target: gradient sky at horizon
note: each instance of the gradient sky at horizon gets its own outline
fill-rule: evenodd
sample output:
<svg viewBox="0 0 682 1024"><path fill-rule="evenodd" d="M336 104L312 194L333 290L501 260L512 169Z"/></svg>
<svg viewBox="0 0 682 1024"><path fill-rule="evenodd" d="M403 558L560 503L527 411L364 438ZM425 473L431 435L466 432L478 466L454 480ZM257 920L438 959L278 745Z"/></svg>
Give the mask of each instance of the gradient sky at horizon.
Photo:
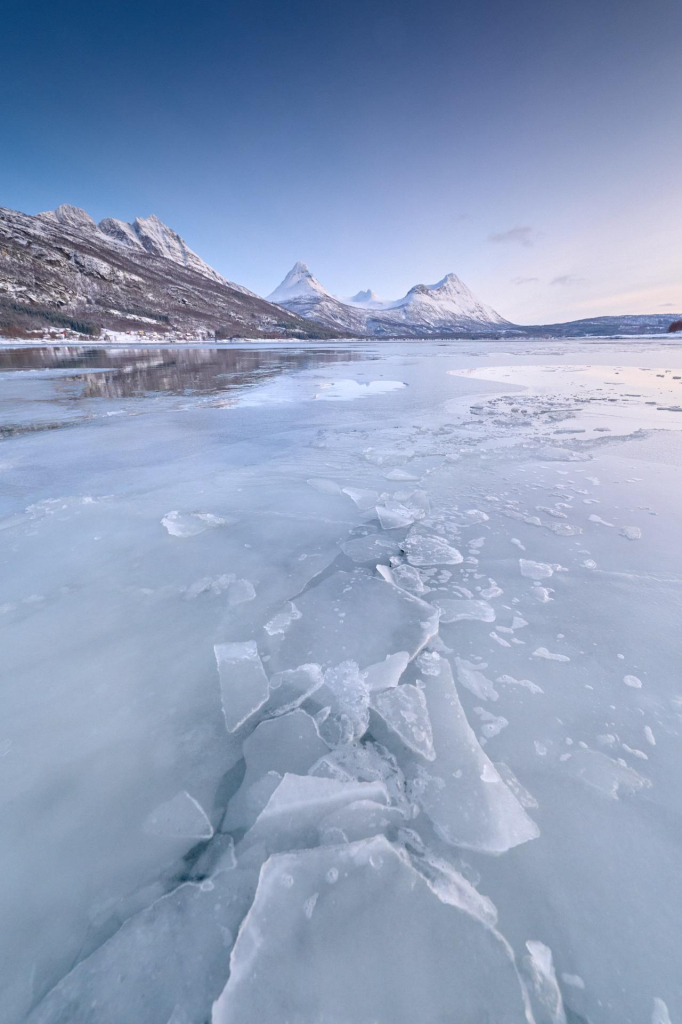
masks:
<svg viewBox="0 0 682 1024"><path fill-rule="evenodd" d="M130 0L0 0L0 204L32 214L68 201L100 218L156 215L176 229L201 256L229 278L267 295L296 261L303 259L331 292L347 296L370 286L384 298L397 298L416 282L433 283L453 270L486 302L517 323L550 322L609 313L682 313L682 3L678 0L454 0L310 2Z"/></svg>

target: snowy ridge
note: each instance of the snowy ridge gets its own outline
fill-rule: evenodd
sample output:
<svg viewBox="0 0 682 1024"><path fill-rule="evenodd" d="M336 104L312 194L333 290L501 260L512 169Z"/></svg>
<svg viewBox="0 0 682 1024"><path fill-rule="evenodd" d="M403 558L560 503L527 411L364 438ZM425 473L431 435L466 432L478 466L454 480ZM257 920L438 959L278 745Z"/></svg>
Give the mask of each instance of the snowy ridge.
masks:
<svg viewBox="0 0 682 1024"><path fill-rule="evenodd" d="M113 218L105 218L97 224L85 210L68 204L62 204L54 210L36 214L37 218L75 230L101 235L131 249L165 258L245 294L254 295L249 290L226 279L191 250L179 234L165 224L154 214L144 218L136 217L132 224Z"/></svg>
<svg viewBox="0 0 682 1024"><path fill-rule="evenodd" d="M77 207L62 204L56 210L30 215L0 207L0 336L5 330L34 333L45 328L71 330L95 336L102 330L126 331L153 328L155 334L194 337L310 337L329 336L330 331L266 301L241 286L226 280L188 247L182 238L155 216L134 219L133 224L107 217L98 225L88 213Z"/></svg>
<svg viewBox="0 0 682 1024"><path fill-rule="evenodd" d="M447 334L462 331L482 331L510 327L510 323L492 308L480 302L456 275L450 273L434 285L417 284L398 300L383 301L370 289L359 292L351 298L336 297L326 290L305 264L299 262L294 265L281 284L268 296L268 300L324 324L356 333L372 335L411 335Z"/></svg>

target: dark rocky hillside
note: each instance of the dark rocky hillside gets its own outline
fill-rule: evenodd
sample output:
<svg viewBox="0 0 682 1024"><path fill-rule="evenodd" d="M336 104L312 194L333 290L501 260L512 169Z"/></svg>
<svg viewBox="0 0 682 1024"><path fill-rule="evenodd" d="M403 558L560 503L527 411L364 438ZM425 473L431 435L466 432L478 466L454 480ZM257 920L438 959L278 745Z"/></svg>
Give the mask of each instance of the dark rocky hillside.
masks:
<svg viewBox="0 0 682 1024"><path fill-rule="evenodd" d="M107 219L98 226L85 211L64 205L48 213L32 216L0 207L0 335L18 336L46 328L65 329L96 337L102 328L115 331L143 330L170 336L252 337L271 338L322 338L339 336L337 332L274 305L225 279L193 253L176 233L153 217L127 224Z"/></svg>

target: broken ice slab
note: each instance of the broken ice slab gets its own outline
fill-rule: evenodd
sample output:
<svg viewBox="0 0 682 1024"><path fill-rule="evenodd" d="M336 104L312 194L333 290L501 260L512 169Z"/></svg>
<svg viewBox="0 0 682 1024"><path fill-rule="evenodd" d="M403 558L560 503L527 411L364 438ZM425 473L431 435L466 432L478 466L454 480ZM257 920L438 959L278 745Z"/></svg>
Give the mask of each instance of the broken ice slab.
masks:
<svg viewBox="0 0 682 1024"><path fill-rule="evenodd" d="M387 559L393 555L397 555L400 551L400 542L396 539L391 539L377 533L372 533L365 536L353 538L341 544L341 549L355 563L375 562L383 558Z"/></svg>
<svg viewBox="0 0 682 1024"><path fill-rule="evenodd" d="M375 694L371 703L372 708L378 713L386 724L405 744L409 749L420 755L427 761L433 761L436 756L433 745L433 734L425 697L422 689L411 684L403 684L391 689Z"/></svg>
<svg viewBox="0 0 682 1024"><path fill-rule="evenodd" d="M402 547L406 554L409 563L413 566L427 566L460 564L463 560L461 553L441 537L418 533L412 533L402 542Z"/></svg>
<svg viewBox="0 0 682 1024"><path fill-rule="evenodd" d="M411 460L416 455L413 449L383 449L370 447L363 451L363 458L372 465L389 467L392 466L399 466L403 463Z"/></svg>
<svg viewBox="0 0 682 1024"><path fill-rule="evenodd" d="M536 809L540 806L535 798L521 783L510 767L505 762L495 762L495 766L504 782L514 794L525 809Z"/></svg>
<svg viewBox="0 0 682 1024"><path fill-rule="evenodd" d="M651 781L630 767L622 760L615 760L602 752L582 748L571 752L570 756L560 764L564 770L578 778L588 786L617 801L621 794L633 794L642 789L651 787Z"/></svg>
<svg viewBox="0 0 682 1024"><path fill-rule="evenodd" d="M372 800L359 800L334 811L322 818L318 826L318 833L321 843L325 845L337 845L371 837L380 834L394 834L406 821L406 811L396 807L390 807Z"/></svg>
<svg viewBox="0 0 682 1024"><path fill-rule="evenodd" d="M329 752L309 769L309 774L321 778L328 778L345 781L380 782L386 787L392 804L406 808L407 803L405 778L394 755L379 743L368 741L361 743L352 743Z"/></svg>
<svg viewBox="0 0 682 1024"><path fill-rule="evenodd" d="M164 515L161 522L169 534L174 537L185 538L197 535L210 528L225 525L228 520L206 512L182 513L175 510Z"/></svg>
<svg viewBox="0 0 682 1024"><path fill-rule="evenodd" d="M213 828L204 810L195 798L185 790L177 793L173 798L154 809L144 821L143 828L147 834L167 838L184 838L200 840L210 839L213 834Z"/></svg>
<svg viewBox="0 0 682 1024"><path fill-rule="evenodd" d="M425 585L419 570L403 562L388 567L380 564L376 565L377 573L385 580L413 594L418 595L428 592L431 589Z"/></svg>
<svg viewBox="0 0 682 1024"><path fill-rule="evenodd" d="M228 830L250 827L266 805L272 793L285 773L302 775L329 750L320 736L314 719L304 711L299 709L288 714L261 722L245 741L243 748L246 770L241 786L230 802L221 829ZM272 787L263 788L257 784L269 773L278 773L274 778Z"/></svg>
<svg viewBox="0 0 682 1024"><path fill-rule="evenodd" d="M271 667L276 672L312 663L328 668L352 659L363 669L384 661L388 655L406 651L412 659L438 630L438 612L430 605L394 585L360 570L349 572L337 572L295 598L302 617L292 623L285 634L268 640L272 656Z"/></svg>
<svg viewBox="0 0 682 1024"><path fill-rule="evenodd" d="M394 501L390 501L383 505L376 505L376 512L382 529L389 530L405 528L413 524L417 518L421 518L423 514L421 515L415 515L414 511L408 508L401 503Z"/></svg>
<svg viewBox="0 0 682 1024"><path fill-rule="evenodd" d="M383 474L384 478L390 481L401 482L417 481L419 477L405 470L399 468L395 468Z"/></svg>
<svg viewBox="0 0 682 1024"><path fill-rule="evenodd" d="M286 714L299 707L324 684L324 675L319 665L313 664L305 664L292 669L276 673L269 680L270 695L264 707L264 713L271 715L279 715Z"/></svg>
<svg viewBox="0 0 682 1024"><path fill-rule="evenodd" d="M268 634L272 636L285 633L293 621L301 617L301 613L293 602L289 601L272 619L265 623L263 627Z"/></svg>
<svg viewBox="0 0 682 1024"><path fill-rule="evenodd" d="M566 1016L561 993L556 976L551 949L538 940L527 940L526 945L528 952L522 961L525 970L530 980L537 1007L536 1015L538 1024L566 1024Z"/></svg>
<svg viewBox="0 0 682 1024"><path fill-rule="evenodd" d="M211 1005L224 987L228 971L229 952L256 888L257 872L238 869L222 872L199 884L185 883L128 920L110 939L83 960L50 991L28 1018L29 1024L143 1024L167 1024L174 1014L184 1014L190 1022L209 1019Z"/></svg>
<svg viewBox="0 0 682 1024"><path fill-rule="evenodd" d="M346 494L356 505L361 511L366 511L374 507L379 499L379 495L376 491L365 489L349 487L344 487L341 492Z"/></svg>
<svg viewBox="0 0 682 1024"><path fill-rule="evenodd" d="M313 698L321 713L318 718L320 733L329 746L333 747L349 743L362 737L366 731L369 723L369 704L370 692L366 680L366 674L360 671L356 661L348 660L325 670L323 685L315 693Z"/></svg>
<svg viewBox="0 0 682 1024"><path fill-rule="evenodd" d="M439 836L448 843L490 853L500 853L537 837L540 831L507 786L485 753L468 722L458 696L448 661L431 652L429 673L424 675L424 695L432 728L435 759L427 764L418 756L400 756L400 763L407 779L411 797L430 818ZM391 748L388 737L385 744Z"/></svg>
<svg viewBox="0 0 682 1024"><path fill-rule="evenodd" d="M431 602L440 610L440 623L451 623L469 620L489 623L495 621L496 614L492 606L485 601L481 600L454 599L445 597L435 596Z"/></svg>
<svg viewBox="0 0 682 1024"><path fill-rule="evenodd" d="M259 656L255 641L247 641L213 645L219 674L223 712L228 732L233 732L248 720L267 700L269 693L269 684Z"/></svg>
<svg viewBox="0 0 682 1024"><path fill-rule="evenodd" d="M232 951L229 981L213 1009L212 1024L281 1024L284 1019L310 1024L323 1021L338 1024L438 1024L449 1020L474 1021L488 1020L510 1024L528 1024L524 996L507 944L464 908L442 901L426 880L412 867L404 852L380 836L341 847L325 847L271 857L262 869L256 898Z"/></svg>
<svg viewBox="0 0 682 1024"><path fill-rule="evenodd" d="M524 577L536 580L548 578L552 576L554 571L552 567L548 564L525 559L519 559L520 572Z"/></svg>
<svg viewBox="0 0 682 1024"><path fill-rule="evenodd" d="M323 818L346 805L362 800L368 800L385 805L389 805L389 794L382 782L349 782L309 775L286 774L249 831L237 848L238 859L245 850L255 847L266 851L266 855L287 850L315 846L319 843L318 826Z"/></svg>
<svg viewBox="0 0 682 1024"><path fill-rule="evenodd" d="M409 661L409 654L405 651L400 651L386 657L382 662L369 666L365 671L365 681L367 689L371 692L384 690L397 685Z"/></svg>

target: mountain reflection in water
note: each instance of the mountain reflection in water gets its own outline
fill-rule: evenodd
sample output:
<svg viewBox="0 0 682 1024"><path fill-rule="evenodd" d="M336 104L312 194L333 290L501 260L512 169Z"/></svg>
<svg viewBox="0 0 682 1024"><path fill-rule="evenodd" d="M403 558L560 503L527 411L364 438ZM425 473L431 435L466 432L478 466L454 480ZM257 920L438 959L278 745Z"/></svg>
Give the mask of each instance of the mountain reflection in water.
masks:
<svg viewBox="0 0 682 1024"><path fill-rule="evenodd" d="M36 370L70 371L65 376L66 389L61 390L60 398L100 398L117 399L157 393L184 394L210 394L252 387L286 372L309 369L326 364L376 358L370 353L349 348L206 348L194 349L172 348L130 348L118 349L77 346L0 349L0 372Z"/></svg>

